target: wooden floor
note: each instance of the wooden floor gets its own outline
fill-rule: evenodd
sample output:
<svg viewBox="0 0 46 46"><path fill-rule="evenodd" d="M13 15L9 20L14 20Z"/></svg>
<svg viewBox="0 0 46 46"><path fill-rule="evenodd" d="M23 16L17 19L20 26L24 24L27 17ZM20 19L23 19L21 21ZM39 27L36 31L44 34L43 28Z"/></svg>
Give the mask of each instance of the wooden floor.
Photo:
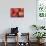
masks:
<svg viewBox="0 0 46 46"><path fill-rule="evenodd" d="M34 42L30 43L30 46L37 46L37 43L32 43ZM9 45L6 46L15 46L15 43L11 43L13 42L7 44ZM5 46L3 42L1 43L0 41L0 46ZM40 46L46 46L46 43L43 43L45 44ZM21 46L23 46L22 44ZM25 46L25 45L24 44L24 46Z"/></svg>

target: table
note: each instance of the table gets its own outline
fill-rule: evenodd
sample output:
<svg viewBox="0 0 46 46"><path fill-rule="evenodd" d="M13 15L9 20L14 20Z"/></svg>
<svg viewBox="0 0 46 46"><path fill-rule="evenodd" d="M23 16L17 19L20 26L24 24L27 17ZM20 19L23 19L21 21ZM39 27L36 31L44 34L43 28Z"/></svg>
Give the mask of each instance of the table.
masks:
<svg viewBox="0 0 46 46"><path fill-rule="evenodd" d="M5 36L5 46L7 46L7 38L9 38L6 36L10 36L9 37L12 36L17 36L17 44L14 46L18 46L18 34L16 34L6 33Z"/></svg>
<svg viewBox="0 0 46 46"><path fill-rule="evenodd" d="M21 36L24 36L22 37L26 36L27 42L26 41L26 46L30 46L29 35L29 33L21 33Z"/></svg>

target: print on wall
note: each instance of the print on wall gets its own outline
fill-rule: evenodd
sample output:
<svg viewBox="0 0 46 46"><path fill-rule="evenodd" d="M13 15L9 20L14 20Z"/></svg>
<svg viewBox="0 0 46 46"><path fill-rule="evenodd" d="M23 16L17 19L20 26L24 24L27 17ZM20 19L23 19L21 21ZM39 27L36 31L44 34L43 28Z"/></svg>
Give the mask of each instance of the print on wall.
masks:
<svg viewBox="0 0 46 46"><path fill-rule="evenodd" d="M37 15L40 17L46 17L46 0L38 0L37 3Z"/></svg>
<svg viewBox="0 0 46 46"><path fill-rule="evenodd" d="M12 17L24 17L24 8L11 8L10 11L11 12L10 15Z"/></svg>

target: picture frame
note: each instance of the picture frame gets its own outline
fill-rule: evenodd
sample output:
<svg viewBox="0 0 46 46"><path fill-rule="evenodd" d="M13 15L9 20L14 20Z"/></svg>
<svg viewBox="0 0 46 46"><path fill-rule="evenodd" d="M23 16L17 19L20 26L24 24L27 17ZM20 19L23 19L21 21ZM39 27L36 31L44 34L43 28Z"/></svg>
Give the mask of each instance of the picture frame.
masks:
<svg viewBox="0 0 46 46"><path fill-rule="evenodd" d="M24 17L24 8L11 8L10 11L10 16L13 17Z"/></svg>

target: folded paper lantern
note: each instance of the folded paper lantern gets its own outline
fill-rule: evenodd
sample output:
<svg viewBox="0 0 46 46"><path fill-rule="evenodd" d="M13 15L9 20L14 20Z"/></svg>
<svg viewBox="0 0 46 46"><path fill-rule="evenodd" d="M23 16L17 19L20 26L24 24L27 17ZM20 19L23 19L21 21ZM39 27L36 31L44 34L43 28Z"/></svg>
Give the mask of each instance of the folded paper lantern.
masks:
<svg viewBox="0 0 46 46"><path fill-rule="evenodd" d="M24 17L24 8L11 8L10 12L12 13L10 13L11 17Z"/></svg>

